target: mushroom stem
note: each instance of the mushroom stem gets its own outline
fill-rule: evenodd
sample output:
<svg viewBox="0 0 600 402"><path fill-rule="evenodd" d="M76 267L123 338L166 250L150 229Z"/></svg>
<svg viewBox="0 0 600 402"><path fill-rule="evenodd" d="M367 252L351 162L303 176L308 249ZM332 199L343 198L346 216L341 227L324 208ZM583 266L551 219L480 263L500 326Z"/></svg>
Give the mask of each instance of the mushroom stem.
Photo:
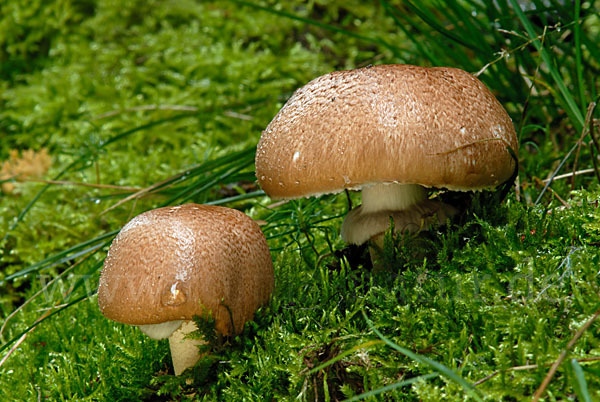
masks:
<svg viewBox="0 0 600 402"><path fill-rule="evenodd" d="M427 199L427 195L425 190L422 186L413 184L398 184L390 183L388 184L377 184L363 188L361 195L362 199L362 208L364 213L370 213L382 211L399 211L404 210Z"/></svg>
<svg viewBox="0 0 600 402"><path fill-rule="evenodd" d="M368 242L368 246L369 254L372 266L374 271L380 271L384 268L385 264L383 255L384 245L384 238L385 233L381 233L372 237Z"/></svg>
<svg viewBox="0 0 600 402"><path fill-rule="evenodd" d="M206 341L199 339L193 339L185 336L198 329L196 325L193 321L184 321L180 327L173 332L169 338L169 342L171 354L175 375L179 375L188 368L193 367L200 358L201 356L198 347L207 344Z"/></svg>

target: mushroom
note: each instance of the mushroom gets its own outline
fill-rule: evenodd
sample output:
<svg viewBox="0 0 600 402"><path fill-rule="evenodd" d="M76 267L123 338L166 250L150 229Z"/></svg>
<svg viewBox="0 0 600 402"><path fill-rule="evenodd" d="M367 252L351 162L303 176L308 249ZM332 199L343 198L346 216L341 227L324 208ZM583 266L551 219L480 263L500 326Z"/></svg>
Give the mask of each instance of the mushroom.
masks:
<svg viewBox="0 0 600 402"><path fill-rule="evenodd" d="M262 133L256 152L256 176L261 187L272 199L291 199L340 192L344 190L362 190L362 205L348 213L342 225L342 238L346 243L361 244L372 238L379 246L392 218L396 232L415 232L429 225L442 223L457 212L457 208L429 198L427 188L443 188L455 191L489 190L510 179L516 168L516 162L509 149L516 153L518 144L513 124L502 106L484 84L472 75L460 69L444 67L429 68L407 65L380 65L353 70L332 72L315 79L296 91Z"/></svg>
<svg viewBox="0 0 600 402"><path fill-rule="evenodd" d="M274 285L273 265L265 237L257 224L242 212L224 207L193 204L154 209L138 215L123 227L110 246L99 281L98 294L99 308L103 315L114 321L138 326L145 334L155 339L169 338L174 370L177 376L200 359L198 347L203 341L186 338L187 334L197 329L192 318L211 316L214 320L217 333L225 335L237 334L241 331L245 322L252 319L256 309L268 301Z"/></svg>

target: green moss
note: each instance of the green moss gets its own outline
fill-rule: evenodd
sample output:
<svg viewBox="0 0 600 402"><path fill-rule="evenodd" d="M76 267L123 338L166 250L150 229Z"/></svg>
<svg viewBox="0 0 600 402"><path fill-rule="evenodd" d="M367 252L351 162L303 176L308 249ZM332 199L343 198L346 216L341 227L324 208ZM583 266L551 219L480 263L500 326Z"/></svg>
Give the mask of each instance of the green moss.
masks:
<svg viewBox="0 0 600 402"><path fill-rule="evenodd" d="M2 4L0 14L0 161L12 150L48 148L54 162L46 178L69 182L118 186L111 188L63 184L17 183L16 192L0 195L0 311L6 326L0 335L1 379L0 400L341 400L365 393L394 400L463 400L469 389L453 373L472 384L496 373L476 387L482 399L512 401L530 397L575 333L598 308L600 252L600 189L594 174L556 181L538 200L546 179L569 154L562 172L592 167L598 155L588 134L575 162L573 148L581 135L576 118L598 94L594 79L600 65L598 20L592 2L582 2L583 24L575 39L574 8L556 3L547 10L528 12L534 28L545 29L544 45L557 64L546 66L521 36L525 31L508 2L484 2L472 10L462 3L448 2L441 9L432 2L321 2L261 3L264 9L241 2L151 1L72 1ZM348 203L344 194L288 202L273 209L253 184L253 148L266 125L296 87L327 71L383 62L454 65L474 72L493 61L481 76L512 115L521 137L519 185L501 203L497 195L441 195L468 204L467 211L444 227L405 238L388 236L384 252L388 270L372 273L365 248L346 248L337 235ZM160 205L187 201L226 203L262 221L275 264L276 288L271 301L237 337L227 340L182 377L173 377L167 343L146 338L138 329L109 321L99 314L94 294L101 265L112 235L132 216ZM599 362L580 362L581 369L566 360L547 389L554 399L600 397ZM598 356L600 333L596 322L580 338L567 357L581 359ZM147 195L106 210L126 197L172 177ZM558 93L554 71L574 94ZM428 359L412 358L390 345L396 345ZM44 319L20 342L21 335L39 319ZM396 384L423 376L413 384L392 388ZM568 109L571 96L580 110ZM505 49L512 57L496 58Z"/></svg>

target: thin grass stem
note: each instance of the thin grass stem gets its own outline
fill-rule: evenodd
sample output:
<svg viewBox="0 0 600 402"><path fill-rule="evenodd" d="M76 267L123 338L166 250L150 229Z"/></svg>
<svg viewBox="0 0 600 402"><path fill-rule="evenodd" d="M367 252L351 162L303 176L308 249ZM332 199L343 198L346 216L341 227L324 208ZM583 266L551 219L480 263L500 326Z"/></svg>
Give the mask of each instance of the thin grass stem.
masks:
<svg viewBox="0 0 600 402"><path fill-rule="evenodd" d="M545 392L553 377L561 363L563 362L566 357L568 353L586 331L600 315L600 310L599 308L585 324L580 328L569 342L565 348L551 367L541 384L534 394L531 402L537 402L542 396Z"/></svg>
<svg viewBox="0 0 600 402"><path fill-rule="evenodd" d="M440 363L421 355L415 353L396 344L387 338L380 332L376 329L363 310L363 316L371 330L386 344L401 353L413 360L430 367L442 375L461 386L468 395L475 400L483 402L483 400L473 385L469 383L453 371Z"/></svg>

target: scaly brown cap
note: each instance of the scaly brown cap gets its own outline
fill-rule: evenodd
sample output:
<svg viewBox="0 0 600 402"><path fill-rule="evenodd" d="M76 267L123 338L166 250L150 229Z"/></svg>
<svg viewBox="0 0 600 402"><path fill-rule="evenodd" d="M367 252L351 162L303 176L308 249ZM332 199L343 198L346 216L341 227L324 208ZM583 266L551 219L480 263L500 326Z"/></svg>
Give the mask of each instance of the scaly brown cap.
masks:
<svg viewBox="0 0 600 402"><path fill-rule="evenodd" d="M161 208L140 214L124 226L111 245L100 278L98 293L98 302L102 313L108 318L119 322L136 325L156 324L176 320L191 320L194 315L203 316L209 311L215 320L217 331L223 334L230 334L241 331L244 323L252 318L257 308L268 301L274 285L273 267L269 250L264 236L258 225L242 212L223 207L193 204Z"/></svg>
<svg viewBox="0 0 600 402"><path fill-rule="evenodd" d="M256 157L256 173L260 186L273 199L286 199L338 192L344 189L359 189L374 183L402 183L461 190L492 188L510 178L516 166L508 150L519 151L514 127L506 111L484 84L472 75L460 69L443 67L429 68L406 65L382 65L354 70L333 72L317 78L296 91L264 131L258 145Z"/></svg>

